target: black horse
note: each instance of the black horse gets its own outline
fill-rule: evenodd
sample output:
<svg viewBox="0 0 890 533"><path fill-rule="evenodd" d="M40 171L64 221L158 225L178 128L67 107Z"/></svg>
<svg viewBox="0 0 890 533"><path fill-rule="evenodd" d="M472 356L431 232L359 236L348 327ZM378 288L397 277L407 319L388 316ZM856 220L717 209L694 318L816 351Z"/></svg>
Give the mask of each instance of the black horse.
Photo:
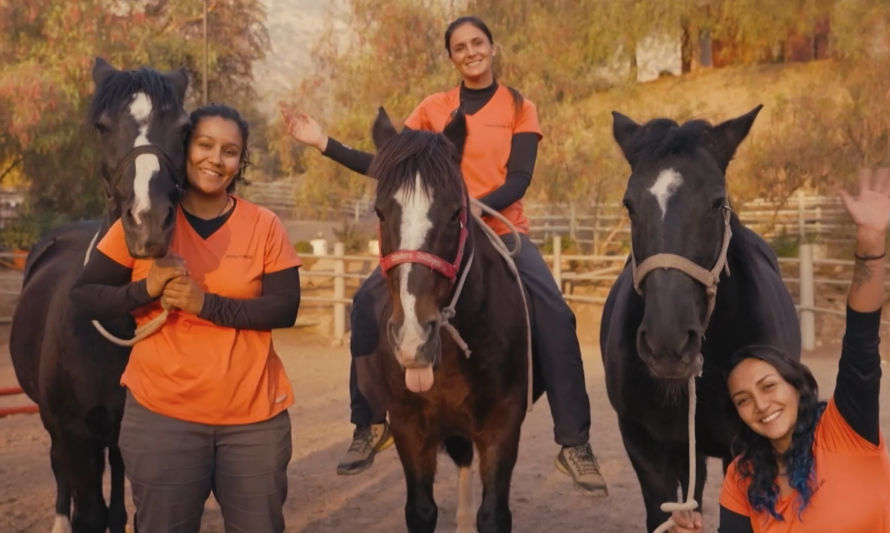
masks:
<svg viewBox="0 0 890 533"><path fill-rule="evenodd" d="M118 382L129 357L129 349L113 344L100 335L88 319L78 315L69 300L69 291L80 273L89 249L117 218L123 217L128 248L135 257L161 257L167 253L184 174L184 139L189 121L182 104L188 81L184 70L163 74L147 69L120 71L98 58L92 72L96 90L87 119L100 133L102 150L102 170L107 196L107 212L103 222L80 222L58 228L40 240L28 255L21 294L12 322L10 350L17 377L24 391L38 404L41 419L51 438L50 461L57 485L55 531L123 533L127 519L124 501L124 469L117 443L124 402L124 390ZM107 447L111 474L110 506L106 506L101 487ZM133 333L133 320L125 318L104 325L117 334ZM75 510L69 521L71 500Z"/></svg>
<svg viewBox="0 0 890 533"><path fill-rule="evenodd" d="M640 126L622 114L614 113L613 133L632 169L623 200L631 222L631 257L610 292L603 311L600 340L609 400L616 411L624 445L640 482L647 513L647 527L650 532L669 516L658 508L661 503L677 500L678 488L688 491L687 380L702 370L697 381L695 500L700 503L705 475L705 456L721 457L725 468L731 459L731 417L735 415L725 387L728 357L739 348L751 344L770 344L797 358L800 352L800 331L793 302L781 278L776 256L760 237L741 224L729 207L724 173L727 166L760 110L759 106L747 114L715 126L703 121L690 121L681 126L669 119L657 119Z"/></svg>
<svg viewBox="0 0 890 533"><path fill-rule="evenodd" d="M459 169L459 160L467 132L464 114L458 113L443 134L409 130L397 134L382 109L373 128L378 150L368 174L378 179L376 209L380 221L381 267L386 274L392 311L381 321L380 362L387 390L391 427L407 483L406 521L410 532L434 531L438 512L432 495L437 453L442 445L460 468L459 530L472 528L469 469L473 458L473 445L478 451L483 493L475 521L479 532L510 531L512 522L509 504L510 481L517 456L521 425L528 405L529 345L523 298L517 279L490 240L481 223L469 215L468 198Z"/></svg>

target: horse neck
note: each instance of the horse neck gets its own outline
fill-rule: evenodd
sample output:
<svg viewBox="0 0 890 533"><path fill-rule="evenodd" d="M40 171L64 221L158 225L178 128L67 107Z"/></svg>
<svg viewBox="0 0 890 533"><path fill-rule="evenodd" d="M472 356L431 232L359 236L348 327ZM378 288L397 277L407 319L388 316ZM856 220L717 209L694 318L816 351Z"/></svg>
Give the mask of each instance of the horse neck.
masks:
<svg viewBox="0 0 890 533"><path fill-rule="evenodd" d="M466 280L456 307L457 316L473 322L477 321L486 304L487 290L494 286L490 281L495 276L501 275L502 270L507 270L504 260L499 255L490 241L488 235L475 218L468 221L469 231L462 268L470 268ZM471 255L473 256L472 263L468 265L467 263ZM501 264L503 268L497 268L496 264Z"/></svg>

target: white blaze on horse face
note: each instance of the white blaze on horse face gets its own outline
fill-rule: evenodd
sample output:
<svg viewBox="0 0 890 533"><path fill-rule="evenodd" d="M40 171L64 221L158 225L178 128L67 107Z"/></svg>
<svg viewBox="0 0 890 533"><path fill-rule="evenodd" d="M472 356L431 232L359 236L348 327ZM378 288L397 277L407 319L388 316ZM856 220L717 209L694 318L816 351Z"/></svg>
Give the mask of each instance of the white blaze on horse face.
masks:
<svg viewBox="0 0 890 533"><path fill-rule="evenodd" d="M673 169L669 168L661 171L657 177L654 184L647 190L656 198L662 213L661 220L665 219L668 202L671 197L683 183L682 175Z"/></svg>
<svg viewBox="0 0 890 533"><path fill-rule="evenodd" d="M422 247L432 226L432 221L427 217L432 203L432 198L426 194L421 184L421 178L418 173L415 179L413 192L404 187L395 193L394 198L401 208L400 241L395 249L402 250L417 250ZM412 362L415 358L417 350L427 341L426 333L417 316L416 306L417 298L408 290L408 282L410 274L415 265L411 263L399 264L400 300L405 319L398 334L399 346L395 348L397 356L403 364Z"/></svg>
<svg viewBox="0 0 890 533"><path fill-rule="evenodd" d="M151 208L149 193L149 184L151 179L160 169L160 163L157 156L153 154L140 154L135 159L135 177L133 186L134 194L134 203L131 211L136 224L141 224L141 213L148 212ZM148 139L149 127L149 120L152 110L152 104L150 98L144 93L140 92L135 94L128 109L138 125L139 133L132 147L142 146L151 144Z"/></svg>

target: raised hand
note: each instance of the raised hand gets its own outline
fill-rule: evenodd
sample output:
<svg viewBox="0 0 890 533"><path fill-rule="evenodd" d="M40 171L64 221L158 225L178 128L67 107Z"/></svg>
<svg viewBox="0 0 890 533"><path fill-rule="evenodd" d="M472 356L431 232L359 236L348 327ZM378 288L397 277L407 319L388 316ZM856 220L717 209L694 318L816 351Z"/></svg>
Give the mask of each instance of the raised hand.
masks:
<svg viewBox="0 0 890 533"><path fill-rule="evenodd" d="M881 237L881 247L878 253L883 252L883 238L890 220L890 167L884 167L876 170L866 169L861 170L859 174L859 191L855 198L843 190L839 193L846 208L860 232L873 233Z"/></svg>
<svg viewBox="0 0 890 533"><path fill-rule="evenodd" d="M316 147L319 151L324 152L327 146L328 138L321 127L312 117L300 110L295 110L287 106L283 103L279 102L279 107L287 132L292 138L300 143Z"/></svg>

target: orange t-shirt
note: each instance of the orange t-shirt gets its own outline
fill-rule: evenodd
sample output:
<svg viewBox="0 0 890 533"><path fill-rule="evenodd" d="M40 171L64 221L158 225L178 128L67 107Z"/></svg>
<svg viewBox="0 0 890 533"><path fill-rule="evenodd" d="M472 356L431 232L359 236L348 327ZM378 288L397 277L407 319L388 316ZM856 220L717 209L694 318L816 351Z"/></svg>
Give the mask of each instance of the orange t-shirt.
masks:
<svg viewBox="0 0 890 533"><path fill-rule="evenodd" d="M135 344L121 380L141 405L160 414L192 422L216 425L244 424L266 420L286 409L293 401L293 392L282 365L274 349L270 332L220 326L182 310L171 310L166 322L157 332ZM283 226L274 213L238 197L233 213L223 225L205 240L195 232L179 207L171 246L171 250L185 259L190 276L204 290L224 297L246 299L261 295L263 275L301 265L300 260L288 239ZM113 260L132 270L132 280L140 280L147 276L152 260L132 258L126 248L122 226L118 219L99 243L98 249ZM160 303L156 301L133 311L137 324L142 325L161 312Z"/></svg>
<svg viewBox="0 0 890 533"><path fill-rule="evenodd" d="M520 110L516 111L513 97L507 87L499 85L491 99L475 113L466 117L468 132L461 164L462 174L471 197L479 199L505 184L513 134L518 133L535 133L542 137L535 105L525 98ZM451 90L433 94L424 99L405 121L405 126L417 130L441 132L451 119L453 113L460 105L460 86ZM529 222L524 214L522 200L518 200L500 212L522 233L529 233ZM510 233L510 228L490 216L487 221L490 227L498 234Z"/></svg>
<svg viewBox="0 0 890 533"><path fill-rule="evenodd" d="M855 432L841 415L832 398L816 427L813 448L815 458L816 488L807 506L798 518L797 491L777 501L776 510L785 520L778 521L765 512L755 512L746 497L750 479L742 479L737 469L737 458L728 468L721 491L720 504L731 511L749 517L754 533L802 532L816 533L890 533L890 459L882 435L878 446L874 445Z"/></svg>

